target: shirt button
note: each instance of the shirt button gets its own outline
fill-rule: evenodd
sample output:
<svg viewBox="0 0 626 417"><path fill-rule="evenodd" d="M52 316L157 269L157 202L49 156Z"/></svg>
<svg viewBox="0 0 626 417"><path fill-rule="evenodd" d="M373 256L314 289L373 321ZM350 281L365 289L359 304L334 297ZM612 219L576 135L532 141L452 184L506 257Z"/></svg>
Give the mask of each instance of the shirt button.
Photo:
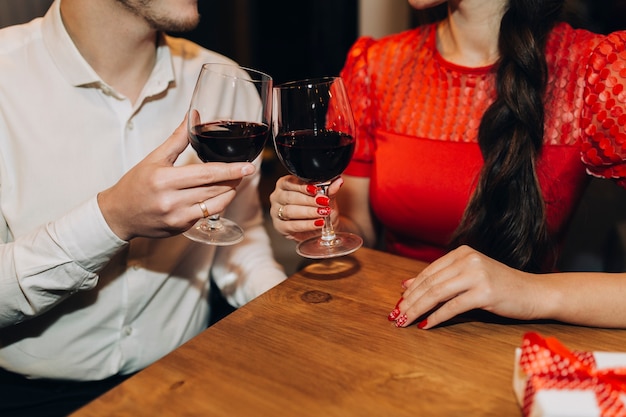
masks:
<svg viewBox="0 0 626 417"><path fill-rule="evenodd" d="M123 329L123 331L124 335L129 336L131 335L133 330L131 326L125 326Z"/></svg>
<svg viewBox="0 0 626 417"><path fill-rule="evenodd" d="M134 128L134 124L132 120L131 120L129 121L128 121L127 125L127 129L129 130L133 130Z"/></svg>

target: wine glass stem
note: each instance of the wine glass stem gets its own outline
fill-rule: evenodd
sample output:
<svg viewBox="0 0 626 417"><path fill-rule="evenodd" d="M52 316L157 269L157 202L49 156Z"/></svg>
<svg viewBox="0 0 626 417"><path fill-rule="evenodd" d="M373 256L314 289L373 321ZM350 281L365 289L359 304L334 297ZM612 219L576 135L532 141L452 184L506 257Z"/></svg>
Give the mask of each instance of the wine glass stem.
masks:
<svg viewBox="0 0 626 417"><path fill-rule="evenodd" d="M220 221L220 214L215 214L206 218L204 222L202 223L201 228L206 231L217 230L222 228L222 225Z"/></svg>
<svg viewBox="0 0 626 417"><path fill-rule="evenodd" d="M321 235L322 244L327 246L331 246L336 242L336 237L334 229L332 223L330 214L324 217L324 224L322 230L322 237ZM317 185L318 189L318 193L320 193L325 196L328 196L328 188L330 185L330 183L323 183Z"/></svg>

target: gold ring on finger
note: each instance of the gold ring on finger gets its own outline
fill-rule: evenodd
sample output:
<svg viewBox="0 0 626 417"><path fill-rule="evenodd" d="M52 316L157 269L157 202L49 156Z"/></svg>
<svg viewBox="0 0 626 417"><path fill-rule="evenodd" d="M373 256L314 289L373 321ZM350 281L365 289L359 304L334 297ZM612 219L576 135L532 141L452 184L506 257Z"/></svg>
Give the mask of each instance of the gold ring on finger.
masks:
<svg viewBox="0 0 626 417"><path fill-rule="evenodd" d="M204 202L198 202L199 206L202 211L202 214L204 218L206 218L210 216L210 214Z"/></svg>
<svg viewBox="0 0 626 417"><path fill-rule="evenodd" d="M278 208L277 216L279 220L283 221L287 220L283 213L283 208L285 207L281 205L279 209Z"/></svg>

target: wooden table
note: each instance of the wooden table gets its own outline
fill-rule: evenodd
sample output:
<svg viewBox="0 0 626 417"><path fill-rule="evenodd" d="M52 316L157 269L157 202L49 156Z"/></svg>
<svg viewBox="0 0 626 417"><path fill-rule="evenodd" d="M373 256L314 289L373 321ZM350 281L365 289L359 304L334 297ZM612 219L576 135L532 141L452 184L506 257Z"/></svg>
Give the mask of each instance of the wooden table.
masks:
<svg viewBox="0 0 626 417"><path fill-rule="evenodd" d="M524 332L536 331L545 336L556 336L570 349L589 350L626 351L626 331L588 328L551 323L512 323L469 316L431 330L419 330L415 325L400 330L386 319L401 294L401 281L414 275L424 267L422 263L367 249L361 249L351 256L310 264L283 283L230 315L164 358L76 412L73 416L313 416L412 416L495 416L499 417L522 416L512 389L515 347L520 346Z"/></svg>

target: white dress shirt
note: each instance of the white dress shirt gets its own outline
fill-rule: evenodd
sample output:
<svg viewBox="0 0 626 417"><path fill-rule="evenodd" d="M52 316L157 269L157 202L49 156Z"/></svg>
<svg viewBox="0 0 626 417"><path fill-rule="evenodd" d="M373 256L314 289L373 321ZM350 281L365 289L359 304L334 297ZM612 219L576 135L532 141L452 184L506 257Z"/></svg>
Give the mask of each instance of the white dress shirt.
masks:
<svg viewBox="0 0 626 417"><path fill-rule="evenodd" d="M219 248L192 242L182 235L166 239L135 239L130 242L120 240L107 225L99 209L95 195L110 186L171 134L184 117L202 62L229 62L226 58L185 40L166 37L158 49L156 65L136 104L106 85L81 56L63 26L57 0L45 16L29 23L0 30L0 242L0 367L29 377L93 380L140 370L206 328L209 317L209 271L231 304L240 306L285 279L283 270L274 260L262 219L257 189L259 173L245 179L238 188L236 198L224 215L244 227L245 240L237 245ZM192 149L187 149L176 163L200 163Z"/></svg>

